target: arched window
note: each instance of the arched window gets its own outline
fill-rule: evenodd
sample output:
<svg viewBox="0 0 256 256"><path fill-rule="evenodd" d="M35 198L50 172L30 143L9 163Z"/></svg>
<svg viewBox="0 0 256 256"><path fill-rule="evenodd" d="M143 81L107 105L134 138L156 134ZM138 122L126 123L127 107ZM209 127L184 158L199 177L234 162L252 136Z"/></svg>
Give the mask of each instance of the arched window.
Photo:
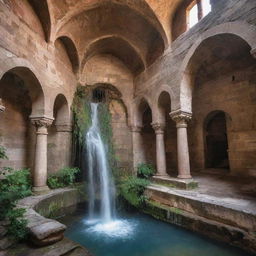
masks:
<svg viewBox="0 0 256 256"><path fill-rule="evenodd" d="M194 26L196 24L211 11L211 7L210 0L195 0L188 6L187 11L187 30Z"/></svg>

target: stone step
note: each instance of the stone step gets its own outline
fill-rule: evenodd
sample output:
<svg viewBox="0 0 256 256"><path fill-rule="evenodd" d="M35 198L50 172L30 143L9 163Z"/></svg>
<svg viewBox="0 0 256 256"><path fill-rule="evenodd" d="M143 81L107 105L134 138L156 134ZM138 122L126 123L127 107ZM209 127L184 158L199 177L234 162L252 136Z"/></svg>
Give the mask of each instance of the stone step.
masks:
<svg viewBox="0 0 256 256"><path fill-rule="evenodd" d="M191 179L180 179L167 176L153 176L151 179L151 181L152 183L166 186L174 188L184 189L187 190L194 189L198 187L198 183L195 180Z"/></svg>
<svg viewBox="0 0 256 256"><path fill-rule="evenodd" d="M256 253L256 235L252 232L245 232L244 230L228 225L196 215L174 207L170 207L154 201L149 201L143 209L144 213L148 214L156 218L181 227L197 232L206 236L212 239L218 240L240 248L248 252L252 253Z"/></svg>
<svg viewBox="0 0 256 256"><path fill-rule="evenodd" d="M236 202L233 198L233 202L229 204L227 200L221 200L217 198L212 197L208 195L204 195L200 194L195 191L183 191L162 186L158 185L151 185L146 188L145 195L151 200L172 207L174 207L185 211L208 219L213 220L242 229L247 231L256 232L256 212L252 212L247 208L242 206L238 207L240 202Z"/></svg>

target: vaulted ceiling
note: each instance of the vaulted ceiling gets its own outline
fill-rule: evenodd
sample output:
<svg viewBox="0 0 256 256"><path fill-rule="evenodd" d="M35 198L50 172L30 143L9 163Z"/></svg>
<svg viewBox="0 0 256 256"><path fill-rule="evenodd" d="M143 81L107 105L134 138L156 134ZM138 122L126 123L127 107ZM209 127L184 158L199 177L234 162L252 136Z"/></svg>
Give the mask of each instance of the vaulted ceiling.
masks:
<svg viewBox="0 0 256 256"><path fill-rule="evenodd" d="M110 54L120 59L130 70L135 76L153 63L164 51L167 48L170 41L170 34L172 16L177 7L182 0L81 0L23 0L29 3L40 20L46 41L49 42L61 39L73 64L73 70L78 70L77 65L82 69L88 59L98 54ZM77 61L74 57L75 52L79 56ZM14 0L19 5L21 5L18 0Z"/></svg>

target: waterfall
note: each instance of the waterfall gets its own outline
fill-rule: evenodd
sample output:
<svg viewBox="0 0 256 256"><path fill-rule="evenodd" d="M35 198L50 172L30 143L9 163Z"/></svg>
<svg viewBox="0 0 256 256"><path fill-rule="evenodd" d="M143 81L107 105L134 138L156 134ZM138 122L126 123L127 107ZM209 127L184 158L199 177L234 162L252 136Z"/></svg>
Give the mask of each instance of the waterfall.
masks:
<svg viewBox="0 0 256 256"><path fill-rule="evenodd" d="M110 174L109 165L107 160L106 151L101 136L99 127L98 112L98 103L91 103L91 116L92 124L88 131L86 135L87 156L88 166L88 178L89 184L88 188L89 202L89 219L94 219L96 215L96 209L95 205L97 188L97 180L99 184L100 196L100 218L102 222L111 222L115 212L114 205L114 187Z"/></svg>

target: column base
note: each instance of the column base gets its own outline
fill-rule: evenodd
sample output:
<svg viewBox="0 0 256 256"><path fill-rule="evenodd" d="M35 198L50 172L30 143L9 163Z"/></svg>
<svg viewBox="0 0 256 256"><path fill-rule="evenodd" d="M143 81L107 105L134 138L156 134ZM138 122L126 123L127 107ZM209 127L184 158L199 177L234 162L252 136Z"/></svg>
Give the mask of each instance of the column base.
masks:
<svg viewBox="0 0 256 256"><path fill-rule="evenodd" d="M188 190L193 189L198 187L198 183L192 179L183 179L175 178L168 176L169 177L157 176L153 176L151 179L152 183L169 187L175 189L181 189Z"/></svg>
<svg viewBox="0 0 256 256"><path fill-rule="evenodd" d="M167 173L165 174L157 173L152 177L158 177L169 178L170 177Z"/></svg>
<svg viewBox="0 0 256 256"><path fill-rule="evenodd" d="M34 192L36 194L43 194L49 191L50 190L48 186L46 185L47 186L33 187L32 188L32 192Z"/></svg>
<svg viewBox="0 0 256 256"><path fill-rule="evenodd" d="M192 176L190 175L185 174L181 174L180 176L179 174L177 178L182 179L192 179Z"/></svg>

